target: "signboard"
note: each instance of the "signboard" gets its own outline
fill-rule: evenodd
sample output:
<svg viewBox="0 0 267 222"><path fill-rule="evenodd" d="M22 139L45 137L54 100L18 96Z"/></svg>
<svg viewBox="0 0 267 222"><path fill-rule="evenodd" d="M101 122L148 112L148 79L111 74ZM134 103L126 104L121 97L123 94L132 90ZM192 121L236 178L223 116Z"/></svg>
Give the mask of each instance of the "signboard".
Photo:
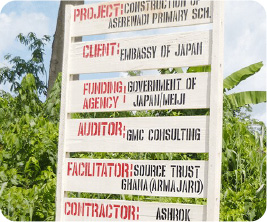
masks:
<svg viewBox="0 0 267 222"><path fill-rule="evenodd" d="M64 173L65 190L77 192L102 193L125 194L149 196L191 197L196 198L206 198L207 194L207 188L206 184L207 180L207 161L175 161L129 160L107 160L85 159L81 159L67 158Z"/></svg>
<svg viewBox="0 0 267 222"><path fill-rule="evenodd" d="M209 116L176 116L174 117L145 117L122 118L94 119L71 119L67 120L66 139L66 151L71 152L176 152L195 153L208 152L208 132Z"/></svg>
<svg viewBox="0 0 267 222"><path fill-rule="evenodd" d="M212 8L211 1L193 0L192 1L178 0L152 1L128 0L108 2L94 4L77 6L73 8L71 12L72 28L72 36L79 36L110 33L148 29L185 26L190 25L212 23Z"/></svg>
<svg viewBox="0 0 267 222"><path fill-rule="evenodd" d="M223 1L185 0L131 0L129 1L110 1L101 3L77 6L66 6L65 21L64 52L58 158L56 208L56 221L123 221L155 221L159 220L170 221L219 221L222 129L223 74ZM80 159L70 158L71 152L157 152L208 153L209 161L190 160L186 161L97 159ZM121 72L139 70L197 66L211 65L211 73L192 73L188 74L95 80L73 81L73 75L78 74ZM72 113L174 109L199 109L209 108L209 116L142 117L98 119L72 119ZM67 192L84 192L154 196L202 198L207 198L207 206L149 202L68 198ZM213 23L211 30L161 35L145 36L97 41L73 42L73 37L80 36L160 28L205 24Z"/></svg>
<svg viewBox="0 0 267 222"><path fill-rule="evenodd" d="M71 44L70 48L69 73L72 74L93 73L100 72L115 72L135 70L139 70L163 68L193 66L206 65L210 64L211 35L211 31L198 31L194 32L182 33L177 34L159 35L141 37L99 41L81 42Z"/></svg>
<svg viewBox="0 0 267 222"><path fill-rule="evenodd" d="M143 76L127 78L119 78L104 80L70 81L70 96L68 108L67 108L70 113L114 111L145 110L150 110L155 109L159 110L164 109L209 108L209 89L210 73L188 73L184 74L180 74L149 76Z"/></svg>
<svg viewBox="0 0 267 222"><path fill-rule="evenodd" d="M162 221L204 221L206 217L206 206L202 205L169 203L147 202L131 201L107 200L88 199L80 198L66 198L64 201L64 221Z"/></svg>

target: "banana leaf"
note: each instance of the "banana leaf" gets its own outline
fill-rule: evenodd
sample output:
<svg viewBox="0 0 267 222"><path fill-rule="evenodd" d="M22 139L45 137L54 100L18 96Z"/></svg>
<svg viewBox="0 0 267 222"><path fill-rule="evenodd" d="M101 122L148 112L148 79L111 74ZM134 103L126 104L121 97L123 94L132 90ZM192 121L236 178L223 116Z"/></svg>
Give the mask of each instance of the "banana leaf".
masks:
<svg viewBox="0 0 267 222"><path fill-rule="evenodd" d="M190 67L187 69L187 73L191 73L202 72L211 72L211 66L209 65L205 66L200 66Z"/></svg>
<svg viewBox="0 0 267 222"><path fill-rule="evenodd" d="M264 102L266 102L266 91L246 91L244 92L234 93L227 96L231 102L233 106L237 107L241 107L248 104L258 104Z"/></svg>
<svg viewBox="0 0 267 222"><path fill-rule="evenodd" d="M233 73L224 79L223 84L224 91L227 90L229 90L233 88L239 84L241 82L249 77L253 75L260 70L263 65L263 63L261 62L257 63L256 63L241 69L240 70Z"/></svg>

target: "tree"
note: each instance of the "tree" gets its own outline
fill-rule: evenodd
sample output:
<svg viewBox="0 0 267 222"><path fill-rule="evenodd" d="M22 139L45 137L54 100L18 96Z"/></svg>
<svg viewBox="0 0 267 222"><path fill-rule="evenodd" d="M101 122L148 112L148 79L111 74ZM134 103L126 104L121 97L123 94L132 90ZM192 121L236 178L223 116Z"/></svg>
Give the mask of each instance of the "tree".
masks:
<svg viewBox="0 0 267 222"><path fill-rule="evenodd" d="M58 110L56 102L50 100L44 103L38 98L36 83L36 77L31 74L26 74L20 83L18 92L14 97L4 91L0 91L0 207L3 214L9 219L13 221L54 221L55 210L56 167L58 136L58 120L53 118L51 114L53 110ZM54 85L58 87L59 83ZM59 110L57 115L59 117Z"/></svg>
<svg viewBox="0 0 267 222"><path fill-rule="evenodd" d="M58 73L62 72L63 56L64 38L64 34L65 28L64 30L65 22L65 6L69 4L74 5L79 5L84 4L84 0L79 0L67 1L61 0L58 13L57 24L55 33L52 48L52 53L50 63L49 75L48 86L48 94L49 94L53 86L56 79L57 79ZM75 38L75 41L81 41L81 38Z"/></svg>
<svg viewBox="0 0 267 222"><path fill-rule="evenodd" d="M7 82L11 84L10 90L13 91L18 92L21 85L19 80L28 73L33 74L35 78L37 90L38 90L39 94L46 94L47 90L47 84L41 80L41 76L47 74L45 69L44 62L44 47L50 40L50 36L46 35L45 34L42 38L38 38L35 33L30 32L26 37L22 34L18 34L17 38L19 42L28 47L29 51L31 51L31 57L28 61L24 59L19 56L14 56L14 57L10 54L5 55L4 59L9 63L9 66L5 66L0 69L0 83L5 83Z"/></svg>

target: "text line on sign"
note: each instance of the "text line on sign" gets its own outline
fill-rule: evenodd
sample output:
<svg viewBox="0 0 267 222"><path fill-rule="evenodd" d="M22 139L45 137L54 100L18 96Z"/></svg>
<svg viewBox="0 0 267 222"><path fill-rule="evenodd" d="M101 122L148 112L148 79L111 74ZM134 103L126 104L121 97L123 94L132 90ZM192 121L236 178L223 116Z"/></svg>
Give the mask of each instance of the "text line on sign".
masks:
<svg viewBox="0 0 267 222"><path fill-rule="evenodd" d="M204 221L206 217L206 206L204 205L187 204L169 203L147 202L131 201L107 200L87 199L79 198L64 198L64 221L133 221L160 221L158 220L167 221Z"/></svg>
<svg viewBox="0 0 267 222"><path fill-rule="evenodd" d="M205 198L207 195L207 161L178 161L146 160L107 160L85 159L80 159L68 158L66 161L64 177L65 187L66 191L80 192L101 193L124 194L151 196L187 197L198 198Z"/></svg>
<svg viewBox="0 0 267 222"><path fill-rule="evenodd" d="M71 36L80 36L100 34L119 32L161 28L172 27L178 27L190 25L207 24L212 22L212 6L211 1L195 0L192 1L186 0L149 1L131 0L130 1L124 0L125 1L106 2L102 3L77 6L73 8L71 22L72 20L72 29Z"/></svg>
<svg viewBox="0 0 267 222"><path fill-rule="evenodd" d="M158 75L156 76L143 76L127 78L120 78L101 80L75 81L70 81L70 98L68 112L74 113L87 112L119 111L165 109L182 109L209 108L209 91L210 73L188 73L186 74Z"/></svg>
<svg viewBox="0 0 267 222"><path fill-rule="evenodd" d="M164 68L177 67L208 65L212 62L210 61L211 37L211 31L197 31L195 32L150 36L131 38L118 39L114 40L96 41L75 43L71 44L70 50L69 71L70 74L78 74L102 72L112 72L123 71L140 70Z"/></svg>
<svg viewBox="0 0 267 222"><path fill-rule="evenodd" d="M86 221L90 220L95 221L155 221L161 220L166 221L204 221L206 217L206 206L202 205L188 204L168 203L148 202L130 201L108 200L87 199L77 198L64 198L64 206L65 210L64 215L64 221Z"/></svg>
<svg viewBox="0 0 267 222"><path fill-rule="evenodd" d="M67 120L66 139L66 151L69 152L174 152L197 153L201 153L208 152L208 132L209 116L176 116L174 117L145 117L123 118L95 119L71 119Z"/></svg>

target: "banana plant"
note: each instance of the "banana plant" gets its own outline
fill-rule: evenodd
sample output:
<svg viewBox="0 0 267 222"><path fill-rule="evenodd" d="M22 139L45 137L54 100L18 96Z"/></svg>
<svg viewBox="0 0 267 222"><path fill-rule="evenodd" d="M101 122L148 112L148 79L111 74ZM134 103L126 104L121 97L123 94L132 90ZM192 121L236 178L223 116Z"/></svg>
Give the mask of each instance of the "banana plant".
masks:
<svg viewBox="0 0 267 222"><path fill-rule="evenodd" d="M225 97L231 102L232 106L236 108L251 104L257 104L261 103L266 102L266 91L243 91L245 92L234 93L226 95L225 93ZM223 80L223 88L224 93L229 90L233 89L235 87L240 83L245 80L249 77L259 72L263 65L262 61L257 63L253 64L239 70L231 74ZM204 72L211 72L211 67L209 64L208 66L204 66L190 67L186 70L187 73ZM184 73L182 72L184 71L180 68L175 68L171 69L161 69L158 71L162 74Z"/></svg>
<svg viewBox="0 0 267 222"><path fill-rule="evenodd" d="M232 89L238 85L240 83L249 77L257 73L262 68L263 64L262 62L257 62L259 63L256 63L241 69L233 73L224 79L223 85L224 91L225 92ZM266 91L243 91L245 92L234 93L227 95L226 95L231 103L234 107L241 107L248 104L257 104L261 103L266 102Z"/></svg>

